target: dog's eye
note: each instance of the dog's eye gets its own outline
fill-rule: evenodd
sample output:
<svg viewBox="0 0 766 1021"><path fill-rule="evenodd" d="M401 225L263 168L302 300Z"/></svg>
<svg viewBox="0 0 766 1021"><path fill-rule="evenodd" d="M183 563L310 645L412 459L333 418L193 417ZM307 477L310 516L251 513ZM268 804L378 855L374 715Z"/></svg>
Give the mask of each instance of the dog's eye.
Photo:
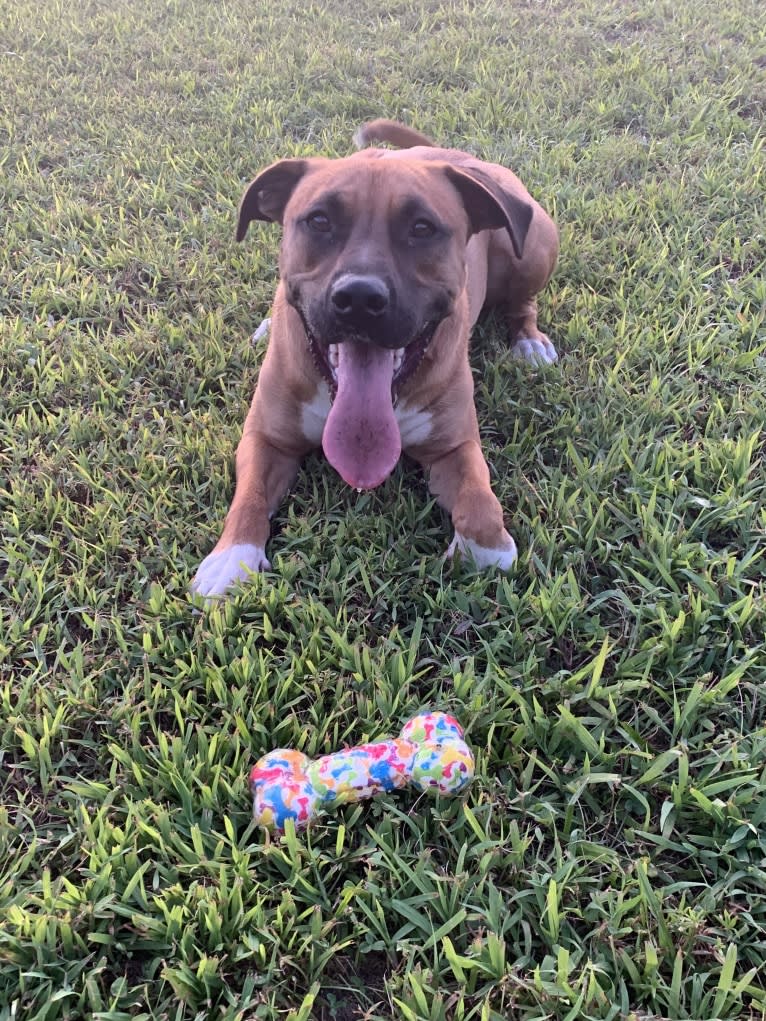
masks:
<svg viewBox="0 0 766 1021"><path fill-rule="evenodd" d="M436 226L426 219L421 218L417 220L411 225L410 232L410 237L417 239L426 239L434 236L437 231Z"/></svg>
<svg viewBox="0 0 766 1021"><path fill-rule="evenodd" d="M331 223L329 217L322 212L315 212L306 217L306 222L310 229L319 232L325 233L331 231Z"/></svg>

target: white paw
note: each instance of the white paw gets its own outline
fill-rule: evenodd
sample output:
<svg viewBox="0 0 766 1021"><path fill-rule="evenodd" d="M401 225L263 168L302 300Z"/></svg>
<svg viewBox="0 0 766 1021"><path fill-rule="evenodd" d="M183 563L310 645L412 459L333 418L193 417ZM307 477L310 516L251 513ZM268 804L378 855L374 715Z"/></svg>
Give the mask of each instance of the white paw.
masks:
<svg viewBox="0 0 766 1021"><path fill-rule="evenodd" d="M233 545L219 552L213 552L205 558L198 569L190 587L193 592L207 599L221 598L232 585L239 581L247 578L250 573L271 569L270 564L262 547L247 543Z"/></svg>
<svg viewBox="0 0 766 1021"><path fill-rule="evenodd" d="M268 335L271 325L271 318L269 317L264 319L254 332L251 338L252 343L256 344Z"/></svg>
<svg viewBox="0 0 766 1021"><path fill-rule="evenodd" d="M498 547L485 547L466 537L457 532L447 550L446 557L451 558L457 550L465 557L472 559L478 568L496 567L504 571L509 570L517 558L517 547L512 537L504 530L504 540L502 545Z"/></svg>
<svg viewBox="0 0 766 1021"><path fill-rule="evenodd" d="M536 364L552 364L558 360L558 355L554 346L547 337L542 335L536 338L519 338L512 347L511 351L514 356Z"/></svg>

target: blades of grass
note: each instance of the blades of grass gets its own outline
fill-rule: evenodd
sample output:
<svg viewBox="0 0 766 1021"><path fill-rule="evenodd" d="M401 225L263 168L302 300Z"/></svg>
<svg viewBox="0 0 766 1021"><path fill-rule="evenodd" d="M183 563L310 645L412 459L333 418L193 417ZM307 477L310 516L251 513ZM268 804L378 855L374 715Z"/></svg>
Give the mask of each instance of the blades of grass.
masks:
<svg viewBox="0 0 766 1021"><path fill-rule="evenodd" d="M680 757L681 753L678 749L670 749L657 756L648 768L634 781L634 785L639 786L649 785L663 775L670 767L675 765Z"/></svg>
<svg viewBox="0 0 766 1021"><path fill-rule="evenodd" d="M735 943L730 943L727 947L717 985L713 1009L714 1016L722 1016L725 1005L734 992L733 987L733 982L737 959L737 949Z"/></svg>
<svg viewBox="0 0 766 1021"><path fill-rule="evenodd" d="M636 875L647 911L655 920L659 936L659 942L665 952L672 954L674 949L673 942L666 921L662 904L653 889L648 874L648 862L645 858L636 863Z"/></svg>

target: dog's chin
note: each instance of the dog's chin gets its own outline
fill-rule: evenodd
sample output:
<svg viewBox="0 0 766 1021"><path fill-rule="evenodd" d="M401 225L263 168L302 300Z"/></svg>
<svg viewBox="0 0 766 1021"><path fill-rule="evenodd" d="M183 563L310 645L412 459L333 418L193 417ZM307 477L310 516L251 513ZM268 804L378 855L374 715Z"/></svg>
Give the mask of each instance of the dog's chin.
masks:
<svg viewBox="0 0 766 1021"><path fill-rule="evenodd" d="M392 400L396 398L403 385L414 375L420 365L439 324L440 320L434 319L425 322L420 329L406 345L393 349ZM370 338L361 334L344 334L342 340L322 340L320 334L312 329L305 317L301 315L310 351L316 367L328 384L334 396L337 389L337 372L339 361L339 343L352 343L373 344Z"/></svg>

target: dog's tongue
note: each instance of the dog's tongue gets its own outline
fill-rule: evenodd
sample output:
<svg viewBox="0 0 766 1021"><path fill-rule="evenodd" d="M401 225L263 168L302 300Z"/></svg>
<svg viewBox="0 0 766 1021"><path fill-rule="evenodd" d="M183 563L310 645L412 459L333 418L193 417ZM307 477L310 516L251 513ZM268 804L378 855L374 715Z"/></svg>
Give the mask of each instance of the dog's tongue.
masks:
<svg viewBox="0 0 766 1021"><path fill-rule="evenodd" d="M359 489L372 489L384 481L395 467L401 452L401 437L393 409L391 393L394 353L370 343L346 341L338 344L337 393L326 421L322 439L323 450L328 460L348 484Z"/></svg>

